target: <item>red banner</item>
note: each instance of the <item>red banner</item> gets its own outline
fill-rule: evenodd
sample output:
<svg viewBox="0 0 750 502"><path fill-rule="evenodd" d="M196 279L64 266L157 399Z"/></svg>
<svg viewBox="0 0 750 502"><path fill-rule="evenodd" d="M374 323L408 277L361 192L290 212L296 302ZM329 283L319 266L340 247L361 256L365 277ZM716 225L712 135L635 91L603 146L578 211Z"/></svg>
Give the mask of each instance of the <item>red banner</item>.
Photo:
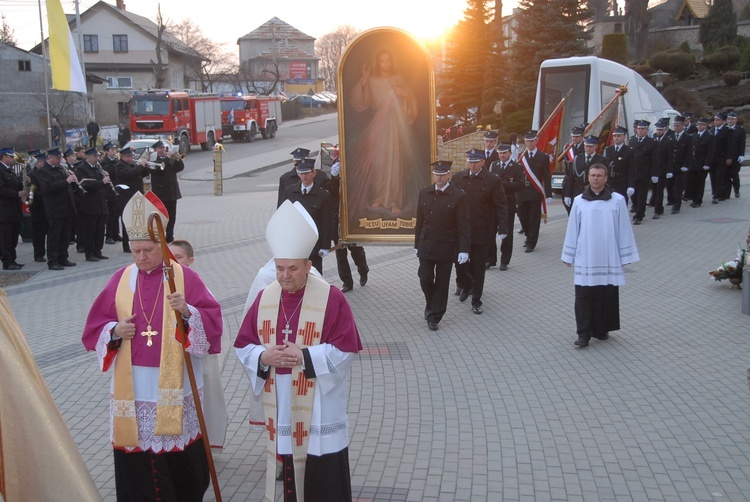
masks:
<svg viewBox="0 0 750 502"><path fill-rule="evenodd" d="M558 106L555 112L547 120L538 134L538 139L537 148L550 156L550 172L554 171L555 161L560 143L560 135L565 106Z"/></svg>

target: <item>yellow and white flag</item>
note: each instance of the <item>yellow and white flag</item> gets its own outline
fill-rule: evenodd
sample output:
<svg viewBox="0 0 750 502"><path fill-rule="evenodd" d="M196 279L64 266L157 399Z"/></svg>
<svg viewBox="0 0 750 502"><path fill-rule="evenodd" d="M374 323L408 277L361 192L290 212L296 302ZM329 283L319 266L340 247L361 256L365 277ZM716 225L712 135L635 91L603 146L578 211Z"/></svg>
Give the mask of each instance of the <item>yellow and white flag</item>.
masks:
<svg viewBox="0 0 750 502"><path fill-rule="evenodd" d="M66 17L63 11L60 0L46 0L48 22L49 26L49 52L52 71L53 89L86 93L86 84L73 40Z"/></svg>

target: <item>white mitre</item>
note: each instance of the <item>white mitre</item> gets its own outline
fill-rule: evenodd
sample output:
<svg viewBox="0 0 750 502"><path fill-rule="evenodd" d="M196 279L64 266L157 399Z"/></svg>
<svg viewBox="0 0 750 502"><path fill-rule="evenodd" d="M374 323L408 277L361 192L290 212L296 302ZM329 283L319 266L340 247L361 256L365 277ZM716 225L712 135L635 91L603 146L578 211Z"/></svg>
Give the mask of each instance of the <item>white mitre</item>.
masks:
<svg viewBox="0 0 750 502"><path fill-rule="evenodd" d="M318 232L315 223L309 214L299 202L292 203L287 199L279 207L270 219L266 229L266 239L271 250L273 258L280 259L308 259L318 240Z"/></svg>
<svg viewBox="0 0 750 502"><path fill-rule="evenodd" d="M169 220L167 210L163 203L152 191L148 191L145 195L137 191L130 199L123 210L122 219L128 235L129 240L133 241L142 240L151 240L148 231L148 220L151 213L155 212L159 213L162 223L163 228L166 229ZM154 225L154 230L156 233L156 225Z"/></svg>

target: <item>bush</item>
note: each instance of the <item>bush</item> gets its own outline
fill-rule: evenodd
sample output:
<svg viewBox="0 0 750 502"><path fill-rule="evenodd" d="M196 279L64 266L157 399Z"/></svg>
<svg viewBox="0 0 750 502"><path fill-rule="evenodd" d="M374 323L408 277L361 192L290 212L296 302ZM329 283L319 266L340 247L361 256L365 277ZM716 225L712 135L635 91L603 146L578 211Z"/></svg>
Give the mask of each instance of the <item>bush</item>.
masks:
<svg viewBox="0 0 750 502"><path fill-rule="evenodd" d="M750 85L741 82L738 86L729 88L727 87L722 87L705 91L703 95L710 106L715 109L720 109L728 107L737 108L746 105L750 105Z"/></svg>
<svg viewBox="0 0 750 502"><path fill-rule="evenodd" d="M507 132L514 131L520 131L524 133L530 129L533 117L533 109L521 109L507 115L502 122L502 129Z"/></svg>
<svg viewBox="0 0 750 502"><path fill-rule="evenodd" d="M690 46L687 41L685 41L680 44L679 49L680 50L688 54L692 54L692 51Z"/></svg>
<svg viewBox="0 0 750 502"><path fill-rule="evenodd" d="M704 115L708 107L705 101L701 98L699 94L678 84L674 84L665 88L662 94L673 109L683 112L691 112L696 120L700 116Z"/></svg>
<svg viewBox="0 0 750 502"><path fill-rule="evenodd" d="M695 66L695 57L691 54L687 54L681 50L677 49L661 52L653 55L649 61L649 65L654 68L660 69L672 75L677 79L684 80L692 74Z"/></svg>
<svg viewBox="0 0 750 502"><path fill-rule="evenodd" d="M627 39L625 33L615 33L611 34L607 34L603 36L601 57L624 65L627 65Z"/></svg>
<svg viewBox="0 0 750 502"><path fill-rule="evenodd" d="M729 87L733 87L738 85L742 79L742 73L738 71L729 71L722 74L722 80L724 81L725 85Z"/></svg>
<svg viewBox="0 0 750 502"><path fill-rule="evenodd" d="M731 45L727 45L718 48L704 59L704 65L706 66L715 72L721 74L735 68L741 57L740 51L738 47Z"/></svg>
<svg viewBox="0 0 750 502"><path fill-rule="evenodd" d="M642 64L644 65L638 65L631 67L631 68L644 78L648 78L650 74L654 73L655 71L653 67L647 64Z"/></svg>

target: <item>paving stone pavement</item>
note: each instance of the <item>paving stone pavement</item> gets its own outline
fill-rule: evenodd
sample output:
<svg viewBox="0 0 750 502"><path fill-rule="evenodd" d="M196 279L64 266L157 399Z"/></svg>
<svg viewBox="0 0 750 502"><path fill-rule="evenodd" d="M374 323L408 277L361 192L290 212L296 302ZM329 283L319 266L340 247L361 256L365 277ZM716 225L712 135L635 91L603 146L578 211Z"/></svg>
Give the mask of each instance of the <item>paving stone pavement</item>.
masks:
<svg viewBox="0 0 750 502"><path fill-rule="evenodd" d="M367 245L370 283L347 294L357 319L365 349L353 366L349 410L351 426L350 460L355 501L605 500L738 501L750 499L750 394L748 390L748 318L740 312L742 293L710 279L706 271L735 256L750 224L750 196L696 209L684 206L681 213L651 220L651 209L635 233L642 261L627 268L627 285L621 289L622 330L582 350L574 348L573 273L559 261L566 218L560 199L555 199L534 253L522 253L522 235L516 238L515 252L508 271L488 270L483 315L472 315L469 302L461 304L454 295L438 332L427 331L412 246ZM53 394L105 501L115 500L111 450L107 437L109 375L98 372L95 354L85 352L79 339L90 304L114 271L131 260L115 245L104 248L111 260L91 264L74 255L80 265L58 273L34 267L30 244L20 244L18 259L41 271L25 284L8 287L9 300ZM227 338L235 339L247 291L256 270L270 258L263 231L275 205L276 190L254 194L191 197L180 200L176 236L190 240L197 250L196 268L222 304ZM264 492L264 437L247 429L247 380L227 340L223 380L230 418L226 447L215 456L223 498L229 501L261 500ZM340 287L332 255L324 260L324 277ZM743 185L748 186L747 170L742 172ZM214 500L210 488L205 500Z"/></svg>

